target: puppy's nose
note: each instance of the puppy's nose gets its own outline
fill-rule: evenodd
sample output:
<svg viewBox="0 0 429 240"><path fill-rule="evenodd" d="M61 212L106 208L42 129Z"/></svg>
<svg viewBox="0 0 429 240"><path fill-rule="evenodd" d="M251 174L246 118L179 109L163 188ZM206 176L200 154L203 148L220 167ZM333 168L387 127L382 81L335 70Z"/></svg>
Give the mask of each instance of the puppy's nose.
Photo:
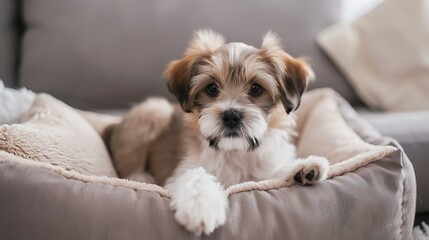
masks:
<svg viewBox="0 0 429 240"><path fill-rule="evenodd" d="M234 109L230 109L225 111L222 113L222 120L225 125L230 128L233 128L237 126L240 122L241 118L241 114L238 110Z"/></svg>

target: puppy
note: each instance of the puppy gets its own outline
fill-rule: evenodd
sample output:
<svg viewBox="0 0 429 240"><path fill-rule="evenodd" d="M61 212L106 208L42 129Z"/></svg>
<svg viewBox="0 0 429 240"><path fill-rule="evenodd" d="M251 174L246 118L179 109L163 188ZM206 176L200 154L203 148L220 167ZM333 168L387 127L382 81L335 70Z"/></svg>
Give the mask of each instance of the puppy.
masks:
<svg viewBox="0 0 429 240"><path fill-rule="evenodd" d="M292 113L300 104L301 96L309 82L314 78L314 73L304 59L294 58L282 50L280 42L274 33L266 33L260 49L241 43L225 43L223 36L208 30L197 31L182 59L171 62L165 72L169 90L179 101L180 107L171 105L165 99L150 99L132 109L124 118L122 123L114 127L110 139L110 149L120 176L164 185L172 195L170 206L174 209L176 221L188 230L198 234L209 234L226 221L228 197L223 188L240 182L279 179L309 185L323 180L327 177L328 163L324 158L312 156L305 159L296 159L295 148L293 142L295 121ZM151 177L142 172L150 173Z"/></svg>

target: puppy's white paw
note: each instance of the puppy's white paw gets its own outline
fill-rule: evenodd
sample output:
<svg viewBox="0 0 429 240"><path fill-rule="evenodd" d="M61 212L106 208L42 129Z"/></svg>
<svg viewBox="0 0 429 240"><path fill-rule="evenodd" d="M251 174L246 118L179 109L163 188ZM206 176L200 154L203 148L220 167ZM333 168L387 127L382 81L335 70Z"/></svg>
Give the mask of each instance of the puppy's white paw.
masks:
<svg viewBox="0 0 429 240"><path fill-rule="evenodd" d="M193 232L197 235L201 235L202 231L206 234L210 234L219 226L224 224L226 220L226 208L216 201L224 201L224 198L219 196L213 196L214 198L200 196L198 197L185 200L179 204L177 204L175 216L176 220L189 231Z"/></svg>
<svg viewBox="0 0 429 240"><path fill-rule="evenodd" d="M179 224L183 226L188 230L198 235L202 233L209 234L213 232L217 227L224 224L226 220L226 213L228 206L228 197L226 193L217 181L214 176L207 174L203 168L188 170L188 171L174 179L166 186L172 195L172 200L170 205L175 211L175 218Z"/></svg>
<svg viewBox="0 0 429 240"><path fill-rule="evenodd" d="M326 179L329 169L329 163L327 159L323 157L314 156L310 156L305 159L299 160L299 164L297 166L297 170L293 176L294 181L300 184L305 185L311 185Z"/></svg>

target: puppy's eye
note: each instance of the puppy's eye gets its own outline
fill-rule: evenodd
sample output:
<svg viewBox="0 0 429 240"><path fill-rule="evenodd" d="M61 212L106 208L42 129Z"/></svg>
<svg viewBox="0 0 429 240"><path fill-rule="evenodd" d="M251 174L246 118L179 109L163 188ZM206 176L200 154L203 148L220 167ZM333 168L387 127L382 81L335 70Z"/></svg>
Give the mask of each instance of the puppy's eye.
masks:
<svg viewBox="0 0 429 240"><path fill-rule="evenodd" d="M206 92L207 92L209 96L215 97L218 93L219 92L218 88L215 84L211 83L213 84L209 84L206 88Z"/></svg>
<svg viewBox="0 0 429 240"><path fill-rule="evenodd" d="M250 95L254 97L257 97L261 95L263 90L261 86L258 84L253 84L250 89Z"/></svg>

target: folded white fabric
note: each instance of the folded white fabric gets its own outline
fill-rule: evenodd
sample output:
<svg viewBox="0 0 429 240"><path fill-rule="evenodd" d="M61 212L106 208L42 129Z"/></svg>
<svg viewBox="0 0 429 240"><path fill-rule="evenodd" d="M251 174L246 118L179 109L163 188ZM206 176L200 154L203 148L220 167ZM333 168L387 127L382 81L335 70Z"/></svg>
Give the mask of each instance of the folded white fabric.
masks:
<svg viewBox="0 0 429 240"><path fill-rule="evenodd" d="M35 97L35 93L31 91L24 88L17 90L5 87L2 81L0 79L0 124L7 124L16 123L21 115L27 111L28 111Z"/></svg>
<svg viewBox="0 0 429 240"><path fill-rule="evenodd" d="M362 17L349 24L337 24L321 32L317 39L319 45L328 54L341 70L362 99L372 108L392 111L429 110L429 0L387 0Z"/></svg>

